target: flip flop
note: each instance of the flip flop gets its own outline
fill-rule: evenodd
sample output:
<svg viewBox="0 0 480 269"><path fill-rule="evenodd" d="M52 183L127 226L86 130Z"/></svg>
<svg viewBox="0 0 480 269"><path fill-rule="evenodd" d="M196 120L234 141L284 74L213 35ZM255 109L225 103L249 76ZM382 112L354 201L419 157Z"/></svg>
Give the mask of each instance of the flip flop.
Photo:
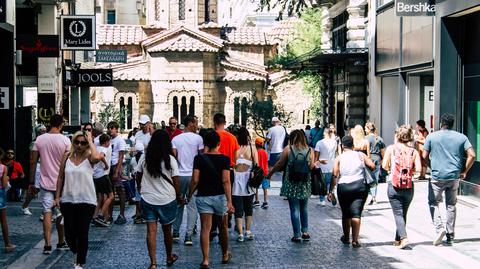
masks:
<svg viewBox="0 0 480 269"><path fill-rule="evenodd" d="M178 260L178 256L176 254L172 254L172 258L171 260L167 260L167 266L171 266Z"/></svg>
<svg viewBox="0 0 480 269"><path fill-rule="evenodd" d="M230 251L229 253L228 251L227 258L226 260L222 260L222 264L226 264L230 263L230 262L232 258L232 255Z"/></svg>

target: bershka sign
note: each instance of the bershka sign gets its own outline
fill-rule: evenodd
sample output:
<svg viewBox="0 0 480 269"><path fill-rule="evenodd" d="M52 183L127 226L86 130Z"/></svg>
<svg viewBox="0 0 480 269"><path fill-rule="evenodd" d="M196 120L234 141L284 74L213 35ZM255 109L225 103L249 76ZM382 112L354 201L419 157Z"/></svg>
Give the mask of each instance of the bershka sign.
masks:
<svg viewBox="0 0 480 269"><path fill-rule="evenodd" d="M89 87L90 86L113 86L113 74L112 69L81 69L74 71L66 71L66 85L71 86L78 86L80 87L85 86Z"/></svg>
<svg viewBox="0 0 480 269"><path fill-rule="evenodd" d="M6 21L6 15L7 11L6 4L6 0L0 0L0 23L5 23Z"/></svg>
<svg viewBox="0 0 480 269"><path fill-rule="evenodd" d="M95 50L96 46L96 41L95 16L79 15L71 15L67 16L61 16L61 50Z"/></svg>
<svg viewBox="0 0 480 269"><path fill-rule="evenodd" d="M97 50L96 53L96 62L109 62L122 63L126 63L127 61L127 50L123 49L119 49L121 50Z"/></svg>
<svg viewBox="0 0 480 269"><path fill-rule="evenodd" d="M33 35L17 35L16 43L17 49L22 50L22 56L26 58L49 57L59 57L60 53L59 46L59 37L56 35L41 35L37 36Z"/></svg>
<svg viewBox="0 0 480 269"><path fill-rule="evenodd" d="M397 16L435 16L435 11L436 5L435 0L395 0L395 11Z"/></svg>

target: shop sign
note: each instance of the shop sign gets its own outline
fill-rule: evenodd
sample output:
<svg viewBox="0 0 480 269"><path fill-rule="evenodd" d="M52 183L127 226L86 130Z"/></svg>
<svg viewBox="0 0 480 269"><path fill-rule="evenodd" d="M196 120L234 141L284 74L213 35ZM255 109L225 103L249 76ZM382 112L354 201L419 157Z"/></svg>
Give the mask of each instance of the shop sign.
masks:
<svg viewBox="0 0 480 269"><path fill-rule="evenodd" d="M436 0L395 0L395 11L397 16L435 16L436 4Z"/></svg>
<svg viewBox="0 0 480 269"><path fill-rule="evenodd" d="M0 0L0 23L6 23L6 15L7 11L6 4L6 0Z"/></svg>
<svg viewBox="0 0 480 269"><path fill-rule="evenodd" d="M47 126L49 125L50 118L55 114L55 94L53 93L39 93L38 96L38 117L37 121Z"/></svg>
<svg viewBox="0 0 480 269"><path fill-rule="evenodd" d="M38 78L38 93L56 93L56 79L54 78Z"/></svg>
<svg viewBox="0 0 480 269"><path fill-rule="evenodd" d="M59 46L59 39L58 35L37 35L39 36L31 35L17 35L16 43L18 50L22 50L22 57L29 58L34 58L43 57L45 58L50 57L54 58L59 57L60 53Z"/></svg>
<svg viewBox="0 0 480 269"><path fill-rule="evenodd" d="M122 63L126 63L127 61L127 50L123 49L117 50L110 50L104 49L106 50L97 50L96 53L96 62L107 62Z"/></svg>
<svg viewBox="0 0 480 269"><path fill-rule="evenodd" d="M10 103L9 96L9 87L0 87L0 109L9 109L9 101Z"/></svg>
<svg viewBox="0 0 480 269"><path fill-rule="evenodd" d="M112 69L81 69L74 71L66 71L66 85L71 86L77 86L81 87L84 86L88 87L93 86L113 86L113 74Z"/></svg>
<svg viewBox="0 0 480 269"><path fill-rule="evenodd" d="M69 16L61 16L61 50L95 50L96 46L95 33L96 35L95 22L95 16L75 15Z"/></svg>

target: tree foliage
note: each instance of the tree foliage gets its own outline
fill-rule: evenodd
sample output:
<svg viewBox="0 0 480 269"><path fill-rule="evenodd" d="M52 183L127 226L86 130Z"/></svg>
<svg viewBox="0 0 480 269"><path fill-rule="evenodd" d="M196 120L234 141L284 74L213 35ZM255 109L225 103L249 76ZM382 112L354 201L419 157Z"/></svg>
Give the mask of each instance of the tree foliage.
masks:
<svg viewBox="0 0 480 269"><path fill-rule="evenodd" d="M286 126L288 126L291 120L292 112L286 112L283 106L274 104L271 98L269 98L265 101L259 100L254 96L251 101L248 102L247 107L247 116L251 125L253 125L255 133L259 136L265 138L265 131L272 126L271 121L272 117L278 117L281 122Z"/></svg>
<svg viewBox="0 0 480 269"><path fill-rule="evenodd" d="M283 69L284 66L296 59L300 56L320 48L321 44L321 36L322 30L320 8L310 8L305 10L301 15L301 20L295 28L295 37L286 47L285 51L281 54L276 56L269 64L275 69ZM306 70L295 70L292 74L296 79L300 79L304 85L303 90L312 97L312 104L310 108L312 116L317 118L322 116L322 100L321 96L322 76L314 71Z"/></svg>
<svg viewBox="0 0 480 269"><path fill-rule="evenodd" d="M270 11L272 9L279 7L279 18L281 19L283 14L290 16L296 15L300 15L306 10L313 8L317 8L322 5L329 4L334 4L338 1L334 0L260 0L260 10L266 10Z"/></svg>
<svg viewBox="0 0 480 269"><path fill-rule="evenodd" d="M104 103L101 108L98 114L98 120L103 126L107 126L107 124L111 121L115 121L119 123L120 123L120 113L119 109L116 108L114 104L110 103L106 104Z"/></svg>

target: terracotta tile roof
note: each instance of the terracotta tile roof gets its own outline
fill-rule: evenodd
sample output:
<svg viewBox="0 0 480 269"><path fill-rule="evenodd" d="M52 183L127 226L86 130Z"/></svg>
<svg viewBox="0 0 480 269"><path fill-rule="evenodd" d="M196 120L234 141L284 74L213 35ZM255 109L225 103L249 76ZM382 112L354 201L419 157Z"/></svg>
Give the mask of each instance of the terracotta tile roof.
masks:
<svg viewBox="0 0 480 269"><path fill-rule="evenodd" d="M256 80L260 80L265 81L268 74L264 66L259 65L239 59L233 58L226 56L220 63L222 67L223 67L225 71L225 76L221 79L224 81L233 81Z"/></svg>
<svg viewBox="0 0 480 269"><path fill-rule="evenodd" d="M197 30L193 30L180 26L180 27L171 29L154 35L142 41L142 45L146 48L148 52L171 51L202 51L217 52L223 45L223 40L204 32Z"/></svg>
<svg viewBox="0 0 480 269"><path fill-rule="evenodd" d="M227 43L231 44L246 45L268 45L267 38L263 30L257 27L240 27L238 28L231 28L226 30L226 37Z"/></svg>
<svg viewBox="0 0 480 269"><path fill-rule="evenodd" d="M96 35L97 41L97 45L139 45L140 43L146 36L143 30L141 25L128 25L114 24L110 25L106 24L97 25L97 31Z"/></svg>
<svg viewBox="0 0 480 269"><path fill-rule="evenodd" d="M293 36L295 29L296 24L298 24L301 20L298 18L294 17L290 17L286 19L278 22L271 28L269 32L266 33L267 36L270 43L278 44L279 43L290 40Z"/></svg>

